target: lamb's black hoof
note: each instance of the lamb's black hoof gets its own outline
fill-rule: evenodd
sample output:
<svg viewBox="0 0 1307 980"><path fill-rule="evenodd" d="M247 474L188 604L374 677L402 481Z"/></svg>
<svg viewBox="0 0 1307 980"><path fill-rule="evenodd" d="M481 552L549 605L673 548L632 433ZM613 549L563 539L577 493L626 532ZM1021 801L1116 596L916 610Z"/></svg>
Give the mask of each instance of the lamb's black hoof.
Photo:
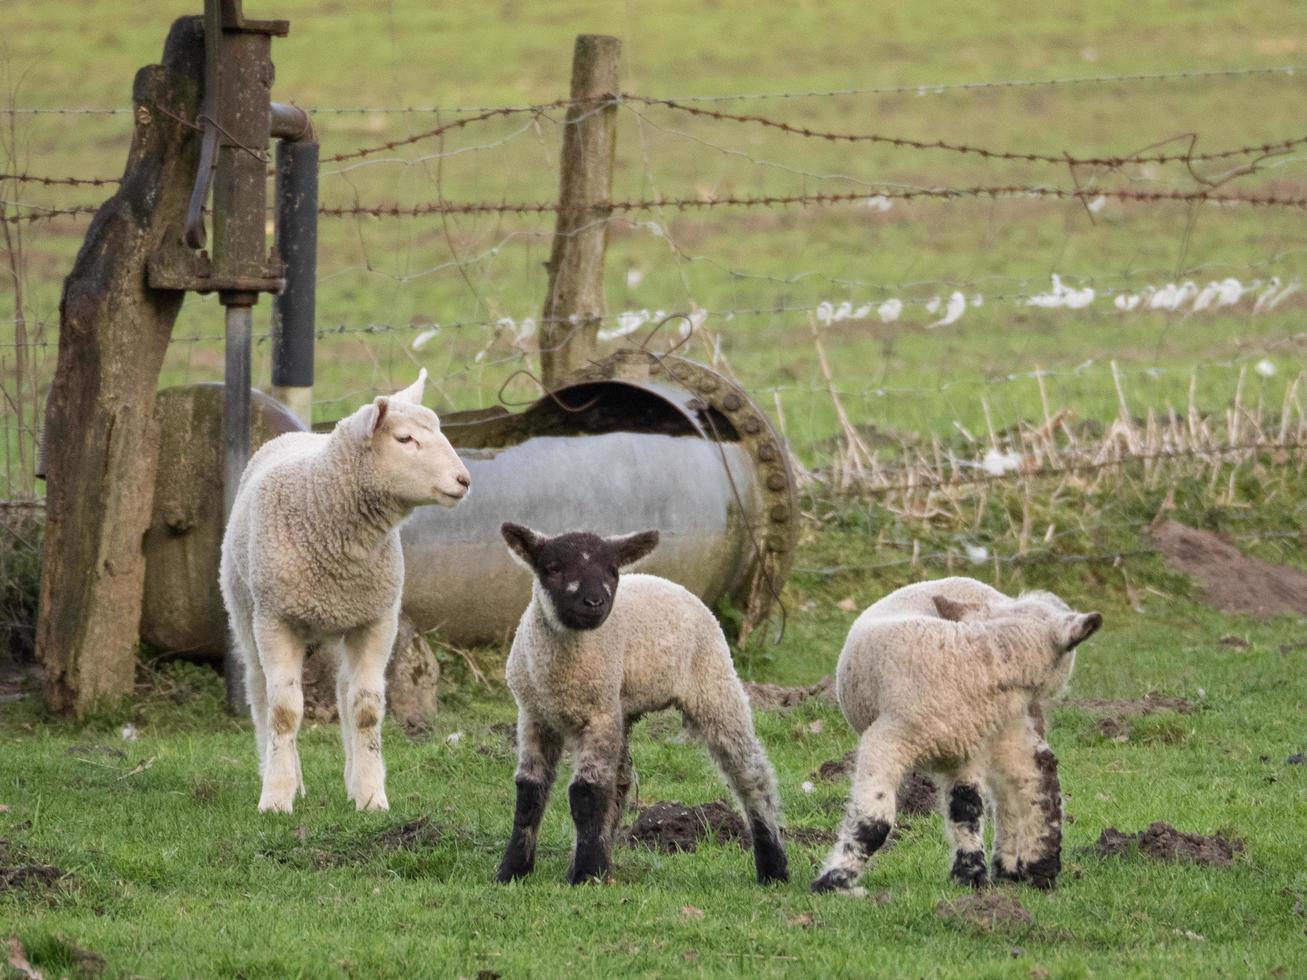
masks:
<svg viewBox="0 0 1307 980"><path fill-rule="evenodd" d="M979 851L959 851L956 856L950 874L951 879L961 885L975 889L982 888L988 884L988 877L983 853Z"/></svg>
<svg viewBox="0 0 1307 980"><path fill-rule="evenodd" d="M815 893L844 892L852 892L856 876L850 871L843 869L833 869L826 872L812 883L811 890Z"/></svg>
<svg viewBox="0 0 1307 980"><path fill-rule="evenodd" d="M1023 862L1020 871L1021 880L1032 887L1046 891L1053 890L1056 886L1056 882L1061 870L1060 854L1052 853L1029 863Z"/></svg>
<svg viewBox="0 0 1307 980"><path fill-rule="evenodd" d="M1022 881L1019 867L1009 868L1004 865L1003 862L996 858L993 863L991 874L992 881L996 883L1016 883Z"/></svg>
<svg viewBox="0 0 1307 980"><path fill-rule="evenodd" d="M784 883L789 881L788 863L783 846L777 837L761 822L755 821L753 825L755 866L758 884Z"/></svg>

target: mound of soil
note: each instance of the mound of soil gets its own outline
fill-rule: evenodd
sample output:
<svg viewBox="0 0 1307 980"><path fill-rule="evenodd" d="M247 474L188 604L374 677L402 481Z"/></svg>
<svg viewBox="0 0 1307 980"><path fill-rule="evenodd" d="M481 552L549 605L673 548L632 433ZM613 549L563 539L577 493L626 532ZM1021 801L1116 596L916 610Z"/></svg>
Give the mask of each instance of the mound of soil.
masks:
<svg viewBox="0 0 1307 980"><path fill-rule="evenodd" d="M1307 609L1307 572L1245 556L1236 548L1213 533L1192 528L1174 521L1166 521L1151 529L1152 539L1171 567L1194 578L1205 601L1223 612L1261 616L1302 615Z"/></svg>
<svg viewBox="0 0 1307 980"><path fill-rule="evenodd" d="M802 687L788 687L767 683L745 683L744 688L753 707L758 710L775 710L792 708L811 698L819 698L832 705L837 705L832 676L826 676L813 685Z"/></svg>
<svg viewBox="0 0 1307 980"><path fill-rule="evenodd" d="M1136 717L1164 712L1189 713L1195 710L1195 706L1185 698L1168 696L1155 692L1149 692L1141 699L1069 699L1061 703L1067 706L1119 717Z"/></svg>
<svg viewBox="0 0 1307 980"><path fill-rule="evenodd" d="M639 845L669 853L695 851L701 841L713 839L720 843L736 841L741 847L751 845L751 837L743 820L732 807L723 801L688 807L676 801L662 801L640 810L636 819L623 836L627 846Z"/></svg>
<svg viewBox="0 0 1307 980"><path fill-rule="evenodd" d="M1187 862L1219 867L1230 867L1235 855L1243 851L1244 845L1240 839L1231 840L1218 833L1208 836L1183 832L1162 821L1156 821L1143 831L1131 834L1110 827L1103 831L1094 849L1101 856L1126 856L1136 847L1142 854L1158 860Z"/></svg>
<svg viewBox="0 0 1307 980"><path fill-rule="evenodd" d="M928 777L916 770L910 770L900 785L898 792L898 815L925 815L937 810L937 791L934 782Z"/></svg>
<svg viewBox="0 0 1307 980"><path fill-rule="evenodd" d="M934 783L928 776L915 769L909 771L900 784L897 795L898 815L922 815L934 812L937 806L937 791ZM827 760L810 776L813 780L836 781L851 775L854 769L856 751L850 751L839 759Z"/></svg>
<svg viewBox="0 0 1307 980"><path fill-rule="evenodd" d="M970 894L953 900L939 903L935 909L936 915L943 919L978 928L985 932L1014 927L1029 927L1034 925L1033 917L1015 897L1001 892L990 891Z"/></svg>
<svg viewBox="0 0 1307 980"><path fill-rule="evenodd" d="M427 817L421 817L409 822L385 829L377 834L375 842L378 847L390 850L412 850L434 846L439 843L443 836L441 828L435 825Z"/></svg>
<svg viewBox="0 0 1307 980"><path fill-rule="evenodd" d="M810 778L814 780L836 781L852 774L856 757L856 751L851 750L839 759L828 760L822 763L817 770L810 774Z"/></svg>

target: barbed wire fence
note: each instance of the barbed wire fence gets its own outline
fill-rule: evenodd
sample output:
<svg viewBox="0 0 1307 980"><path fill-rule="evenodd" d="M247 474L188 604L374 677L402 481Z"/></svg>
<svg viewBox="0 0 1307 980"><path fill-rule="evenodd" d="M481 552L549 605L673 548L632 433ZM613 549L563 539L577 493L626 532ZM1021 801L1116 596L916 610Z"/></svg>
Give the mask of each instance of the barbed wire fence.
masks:
<svg viewBox="0 0 1307 980"><path fill-rule="evenodd" d="M875 526L876 561L804 565L814 572L924 565L1009 567L1041 562L1114 563L1150 555L1150 548L1124 548L1113 532L1141 526L1138 494L1120 494L1123 485L1159 489L1187 480L1213 505L1237 507L1242 480L1283 481L1300 475L1307 441L1300 320L1307 135L1297 131L1234 139L1221 132L1160 133L1143 145L1079 151L820 123L856 100L976 96L1044 90L1064 99L1147 86L1279 84L1301 82L1298 66L672 97L615 92L596 100L498 106L314 107L323 131L316 422L325 423L428 366L445 408L482 408L500 396L517 403L541 394L526 372L542 351L544 270L556 214L560 135L565 126L616 106L623 135L613 196L582 230L607 232L609 303L598 332L605 349L635 342L691 354L738 378L785 432L817 521L831 514L826 492L874 503L888 518ZM5 444L0 510L39 512L41 487L34 479L43 392L55 367L58 280L112 176L32 166L22 149L22 126L119 126L124 143L130 108L12 106L0 111L8 135L0 161L0 225L15 301L0 332ZM220 379L222 338L215 303L187 302L173 339L164 383ZM1301 536L1301 505L1283 525L1236 533L1268 550ZM269 333L256 346L266 376ZM650 336L672 312L686 317Z"/></svg>

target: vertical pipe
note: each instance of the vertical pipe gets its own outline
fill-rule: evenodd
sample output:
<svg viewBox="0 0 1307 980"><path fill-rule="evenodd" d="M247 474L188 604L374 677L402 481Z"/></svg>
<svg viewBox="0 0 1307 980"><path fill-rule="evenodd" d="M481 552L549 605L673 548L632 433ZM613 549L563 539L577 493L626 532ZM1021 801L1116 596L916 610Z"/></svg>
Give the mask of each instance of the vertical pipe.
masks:
<svg viewBox="0 0 1307 980"><path fill-rule="evenodd" d="M278 141L276 155L276 247L285 265L286 287L273 301L272 336L272 394L290 408L306 426L311 424L311 404L314 366L318 179L319 148L317 142L284 140Z"/></svg>
<svg viewBox="0 0 1307 980"><path fill-rule="evenodd" d="M224 523L230 515L240 480L251 454L251 411L250 407L252 310L255 294L232 294L230 299L247 301L226 304L224 403L223 422L223 481ZM246 702L243 681L243 666L238 653L229 641L224 653L224 674L228 707L235 711L245 710Z"/></svg>

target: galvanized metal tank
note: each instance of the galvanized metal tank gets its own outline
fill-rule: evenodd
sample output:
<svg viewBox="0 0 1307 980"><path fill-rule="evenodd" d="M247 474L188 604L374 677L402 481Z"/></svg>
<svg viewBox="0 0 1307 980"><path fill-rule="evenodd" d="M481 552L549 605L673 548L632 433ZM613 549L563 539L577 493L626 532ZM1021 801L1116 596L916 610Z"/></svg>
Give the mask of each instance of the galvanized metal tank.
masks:
<svg viewBox="0 0 1307 980"><path fill-rule="evenodd" d="M472 494L456 508L420 507L400 530L407 570L402 612L420 632L435 629L450 643L465 645L501 641L516 624L530 597L530 574L511 559L498 531L508 519L551 533L583 528L605 534L657 528L662 542L641 569L680 582L711 605L726 597L740 610L744 635L765 619L791 565L797 531L793 478L786 449L765 416L738 386L700 364L631 349L597 363L519 413L500 408L446 414L441 425L472 473ZM169 650L181 639L191 651L218 654L226 631L216 590L222 484L218 462L221 399L164 392L159 403L196 405L180 419L163 409L159 419L169 453L162 458L153 525L146 541L147 579L143 639ZM256 445L280 426L284 432L300 426L285 410L265 420L265 398L256 407ZM208 432L211 439L176 437L176 428ZM195 420L206 411L213 414L208 429Z"/></svg>

